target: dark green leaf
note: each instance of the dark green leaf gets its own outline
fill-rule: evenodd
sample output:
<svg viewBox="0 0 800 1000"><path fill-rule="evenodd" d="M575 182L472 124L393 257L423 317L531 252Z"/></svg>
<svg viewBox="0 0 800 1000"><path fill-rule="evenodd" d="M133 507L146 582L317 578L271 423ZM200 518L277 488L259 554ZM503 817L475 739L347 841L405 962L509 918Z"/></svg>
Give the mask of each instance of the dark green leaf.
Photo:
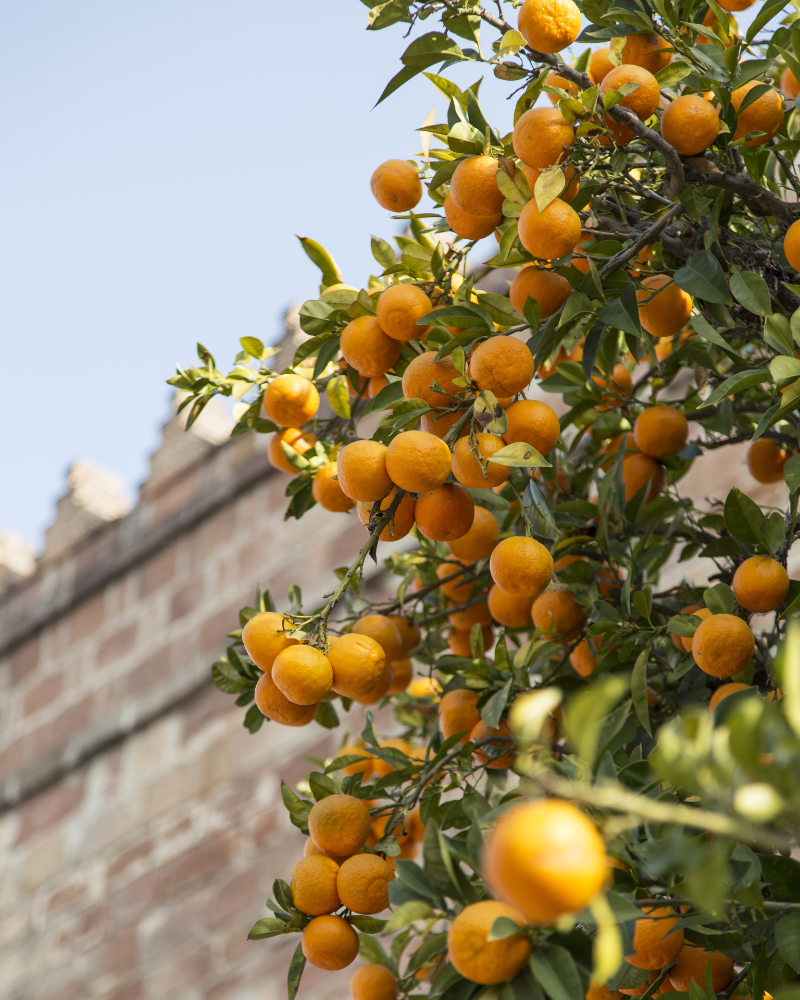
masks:
<svg viewBox="0 0 800 1000"><path fill-rule="evenodd" d="M770 374L767 369L760 368L755 371L740 372L729 377L715 389L703 403L704 407L711 406L730 395L769 380Z"/></svg>
<svg viewBox="0 0 800 1000"><path fill-rule="evenodd" d="M509 680L502 689L496 692L487 702L481 710L481 717L488 727L496 728L506 706L511 685L511 680Z"/></svg>
<svg viewBox="0 0 800 1000"><path fill-rule="evenodd" d="M709 302L724 304L729 300L729 293L725 275L715 257L709 251L699 251L691 256L686 265L675 272L674 279L677 285L690 294Z"/></svg>
<svg viewBox="0 0 800 1000"><path fill-rule="evenodd" d="M288 1000L292 1000L296 997L302 975L305 967L306 961L301 942L296 949L290 964L287 980L288 992Z"/></svg>
<svg viewBox="0 0 800 1000"><path fill-rule="evenodd" d="M760 527L764 517L758 505L740 490L734 487L730 491L726 499L724 509L724 517L727 528L734 537L747 544L754 545L760 541Z"/></svg>
<svg viewBox="0 0 800 1000"><path fill-rule="evenodd" d="M800 490L800 455L794 455L787 460L784 466L784 478L790 492L794 493Z"/></svg>
<svg viewBox="0 0 800 1000"><path fill-rule="evenodd" d="M750 271L739 271L731 274L730 283L730 290L735 299L749 311L758 315L767 316L772 313L771 297L767 284L760 275Z"/></svg>
<svg viewBox="0 0 800 1000"><path fill-rule="evenodd" d="M534 949L531 955L530 962L532 972L551 1000L584 1000L584 991L576 964L569 951L558 945L544 945Z"/></svg>
<svg viewBox="0 0 800 1000"><path fill-rule="evenodd" d="M638 719L649 735L652 735L649 716L649 709L647 697L647 665L650 649L649 645L637 657L631 677L631 693L633 703Z"/></svg>
<svg viewBox="0 0 800 1000"><path fill-rule="evenodd" d="M628 282L619 297L612 300L599 311L598 320L614 328L637 337L641 336L641 325L639 319L638 304L636 296L636 290L633 282Z"/></svg>

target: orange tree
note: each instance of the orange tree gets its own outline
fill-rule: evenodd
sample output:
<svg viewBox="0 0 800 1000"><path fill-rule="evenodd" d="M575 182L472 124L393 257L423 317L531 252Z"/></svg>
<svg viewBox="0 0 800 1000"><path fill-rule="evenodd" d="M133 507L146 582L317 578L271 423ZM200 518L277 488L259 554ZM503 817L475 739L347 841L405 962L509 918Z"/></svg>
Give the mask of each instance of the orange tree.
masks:
<svg viewBox="0 0 800 1000"><path fill-rule="evenodd" d="M212 676L246 711L245 724L346 726L337 755L282 794L299 842L291 883L280 880L251 938L301 935L287 978L293 998L306 962L331 970L364 960L351 982L353 1000L419 996L607 1000L613 996L749 996L785 993L800 970L800 867L791 857L800 802L800 588L786 571L800 493L800 307L796 97L800 75L800 25L781 1L764 0L743 35L733 17L749 0L523 0L388 0L368 11L372 31L398 25L413 36L380 100L423 71L448 102L446 120L424 124L420 152L376 167L371 193L406 229L394 242L371 238L378 272L358 287L345 284L328 252L308 238L302 246L321 271L320 293L299 310L306 339L285 371L270 369L271 348L245 337L233 369L224 375L202 346L199 365L174 376L193 421L216 393L235 397L236 434L269 432L272 464L289 475L287 516L300 518L314 505L364 523L364 545L315 609L304 608L296 586L281 607L259 590ZM707 452L749 441L748 466L756 481L788 485L787 508L764 511L739 488L695 505L680 481ZM449 65L483 63L514 99L503 122L487 122L475 86L462 90L443 75ZM362 574L386 542L402 540L383 560L398 582L395 597L370 601ZM698 555L709 562L709 585L660 585L660 571ZM480 279L496 267L514 275L506 295L480 289ZM477 269L467 263L475 241L494 234L491 256ZM391 738L378 732L370 706L390 708Z"/></svg>

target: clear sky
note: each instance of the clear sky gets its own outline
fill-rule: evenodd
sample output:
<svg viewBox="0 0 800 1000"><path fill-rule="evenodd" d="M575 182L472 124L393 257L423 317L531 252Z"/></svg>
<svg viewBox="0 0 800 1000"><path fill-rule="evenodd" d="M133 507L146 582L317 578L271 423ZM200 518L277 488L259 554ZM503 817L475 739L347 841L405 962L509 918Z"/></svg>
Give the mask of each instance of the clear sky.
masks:
<svg viewBox="0 0 800 1000"><path fill-rule="evenodd" d="M241 335L275 339L286 305L318 294L318 273L302 252L293 234L311 236L330 249L350 284L361 285L375 265L369 251L369 233L390 237L397 226L369 195L370 173L384 159L410 156L420 148L416 129L434 103L441 121L446 102L422 76L371 110L384 85L399 67L405 25L367 34L366 7L356 0L304 0L290 4L259 0L11 0L0 8L0 339L2 347L0 530L15 530L39 548L71 461L84 457L121 473L134 496L168 410L170 392L164 382L178 363L191 364L198 339L212 350L221 366L231 361ZM486 113L504 131L510 130L513 105L503 99L515 86L491 79L482 98ZM473 64L447 71L462 87L472 83L479 72Z"/></svg>

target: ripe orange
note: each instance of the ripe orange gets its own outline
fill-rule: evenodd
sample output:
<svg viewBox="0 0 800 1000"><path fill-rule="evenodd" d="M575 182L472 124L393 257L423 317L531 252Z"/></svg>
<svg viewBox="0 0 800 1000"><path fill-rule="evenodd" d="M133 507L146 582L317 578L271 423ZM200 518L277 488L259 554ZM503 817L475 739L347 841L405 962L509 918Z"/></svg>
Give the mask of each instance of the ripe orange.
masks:
<svg viewBox="0 0 800 1000"><path fill-rule="evenodd" d="M669 64L672 58L672 53L667 50L671 47L669 43L658 35L653 33L640 33L626 36L626 43L621 54L621 63L636 65L654 74Z"/></svg>
<svg viewBox="0 0 800 1000"><path fill-rule="evenodd" d="M428 351L414 358L403 373L402 382L403 395L406 399L421 398L432 407L449 407L454 401L451 397L463 391L462 387L455 385L454 380L460 377L460 373L449 356L436 362L436 352ZM432 383L438 384L442 391L431 389Z"/></svg>
<svg viewBox="0 0 800 1000"><path fill-rule="evenodd" d="M485 845L482 866L484 877L491 890L501 899L520 908L534 924L549 924L564 914L580 910L605 886L607 879L606 853L602 839L592 821L575 806L565 801L540 799L513 807L501 816Z"/></svg>
<svg viewBox="0 0 800 1000"><path fill-rule="evenodd" d="M383 541L396 541L406 536L413 526L415 518L415 502L413 497L406 493L401 499L390 521L381 531L379 539ZM357 514L362 524L368 525L373 505L372 501L360 501L357 506ZM380 510L385 511L391 506L397 493L397 487L394 487L386 497L380 501Z"/></svg>
<svg viewBox="0 0 800 1000"><path fill-rule="evenodd" d="M391 667L393 676L393 681L386 694L399 694L406 690L413 677L413 665L411 660L407 658L394 660Z"/></svg>
<svg viewBox="0 0 800 1000"><path fill-rule="evenodd" d="M523 267L513 280L508 296L514 308L522 315L525 302L530 296L540 305L540 318L545 319L557 311L571 294L571 287L566 278L556 272L530 264Z"/></svg>
<svg viewBox="0 0 800 1000"><path fill-rule="evenodd" d="M572 97L576 99L579 95L579 90L576 84L559 75L554 69L548 75L546 79L546 86L564 90ZM548 94L551 103L555 105L561 98L552 94Z"/></svg>
<svg viewBox="0 0 800 1000"><path fill-rule="evenodd" d="M386 966L376 963L374 964L366 965L356 971L350 982L350 989L352 1000L397 1000L398 995L398 987L396 978Z"/></svg>
<svg viewBox="0 0 800 1000"><path fill-rule="evenodd" d="M531 609L534 599L530 596L508 594L495 584L490 589L488 599L488 605L493 619L499 624L511 628L529 628L531 620Z"/></svg>
<svg viewBox="0 0 800 1000"><path fill-rule="evenodd" d="M438 710L439 718L439 726L445 740L456 733L463 732L465 736L459 741L463 743L467 741L469 733L480 720L480 714L476 707L479 697L478 693L464 689L458 689L447 692L441 699Z"/></svg>
<svg viewBox="0 0 800 1000"><path fill-rule="evenodd" d="M747 456L747 463L750 474L760 483L769 483L781 481L783 477L783 468L790 455L788 451L783 449L778 442L770 438L760 438L750 446Z"/></svg>
<svg viewBox="0 0 800 1000"><path fill-rule="evenodd" d="M469 658L472 658L471 641L470 633L455 629L451 629L446 637L450 651L453 655ZM494 640L494 634L491 626L482 628L482 638L484 650L488 650L492 647Z"/></svg>
<svg viewBox="0 0 800 1000"><path fill-rule="evenodd" d="M473 757L476 765L485 764L489 770L498 770L511 767L516 759L517 753L513 745L505 742L493 742L475 750ZM511 737L511 732L505 720L501 720L498 727L490 727L482 719L473 728L469 736L469 741L476 742L493 737ZM501 754L497 754L494 750L506 750Z"/></svg>
<svg viewBox="0 0 800 1000"><path fill-rule="evenodd" d="M591 643L589 639L580 641L570 655L570 663L577 674L582 677L587 677L591 675L596 667L597 660Z"/></svg>
<svg viewBox="0 0 800 1000"><path fill-rule="evenodd" d="M373 501L382 499L394 485L387 470L387 447L379 442L371 440L359 440L348 444L339 451L337 461L338 484L346 495L356 501Z"/></svg>
<svg viewBox="0 0 800 1000"><path fill-rule="evenodd" d="M684 638L670 631L669 635L673 644L681 653L690 651L690 646L685 648L683 642ZM699 611L699 605L693 604L681 608L681 612L694 613Z"/></svg>
<svg viewBox="0 0 800 1000"><path fill-rule="evenodd" d="M652 502L662 491L666 483L666 474L662 465L649 456L641 454L633 454L624 459L622 474L626 500L630 500L649 480L650 488L646 495L645 502Z"/></svg>
<svg viewBox="0 0 800 1000"><path fill-rule="evenodd" d="M794 101L800 93L800 85L789 67L786 67L780 77L780 89L786 99Z"/></svg>
<svg viewBox="0 0 800 1000"><path fill-rule="evenodd" d="M585 1000L620 1000L622 995L620 991L611 991L608 987L603 984L591 979L589 987L585 995Z"/></svg>
<svg viewBox="0 0 800 1000"><path fill-rule="evenodd" d="M615 458L620 447L623 447L623 454L634 453L639 451L635 444L634 436L632 432L619 434L611 440L605 443L600 450L600 454L607 454L611 459ZM600 466L604 471L611 467L612 461L609 461Z"/></svg>
<svg viewBox="0 0 800 1000"><path fill-rule="evenodd" d="M742 690L749 690L753 686L738 682L733 682L722 685L712 695L709 701L709 710L713 713L718 704L727 697Z"/></svg>
<svg viewBox="0 0 800 1000"><path fill-rule="evenodd" d="M515 536L501 541L492 552L490 563L490 570L493 581L503 590L515 596L537 596L544 591L550 582L553 570L553 561L550 552L537 540L525 537Z"/></svg>
<svg viewBox="0 0 800 1000"><path fill-rule="evenodd" d="M603 95L609 90L620 90L626 83L636 83L640 85L633 92L622 98L619 104L632 110L643 122L654 114L659 105L660 95L660 87L653 73L638 65L624 63L607 72L600 86L600 90Z"/></svg>
<svg viewBox="0 0 800 1000"><path fill-rule="evenodd" d="M745 668L753 654L755 646L753 633L745 621L735 616L727 614L712 614L701 623L692 638L692 654L696 664L706 673L719 677L727 677L735 675Z"/></svg>
<svg viewBox="0 0 800 1000"><path fill-rule="evenodd" d="M699 608L695 607L690 610L690 608L682 609L703 620L711 616L711 611L707 608ZM692 652L693 644L693 637L687 637L683 636L678 638L680 638L681 646L685 652Z"/></svg>
<svg viewBox="0 0 800 1000"><path fill-rule="evenodd" d="M609 388L608 392L602 394L603 405L596 408L600 410L604 410L617 407L625 403L632 390L633 385L631 375L623 364L615 364L610 382L607 378L598 375L592 376L592 380L602 388Z"/></svg>
<svg viewBox="0 0 800 1000"><path fill-rule="evenodd" d="M461 537L448 542L448 547L453 555L462 562L469 563L488 557L491 553L499 535L499 527L496 519L489 510L479 507L475 507L473 524L467 533Z"/></svg>
<svg viewBox="0 0 800 1000"><path fill-rule="evenodd" d="M485 900L465 906L453 921L449 929L447 939L449 960L458 973L475 983L486 985L499 984L517 976L526 965L531 951L530 939L524 933L516 933L511 936L492 941L487 940L495 921L501 917L506 917L524 927L526 921L522 912L504 903L492 900Z"/></svg>
<svg viewBox="0 0 800 1000"><path fill-rule="evenodd" d="M793 222L786 232L783 243L783 247L785 255L791 267L797 271L800 271L800 220Z"/></svg>
<svg viewBox="0 0 800 1000"><path fill-rule="evenodd" d="M394 748L409 756L413 753L413 747L404 739L398 738L380 740L380 748ZM394 769L393 765L376 756L373 763L373 773L379 777L387 775ZM375 826L375 819L372 822L373 830Z"/></svg>
<svg viewBox="0 0 800 1000"><path fill-rule="evenodd" d="M459 438L454 446L452 458L452 469L454 477L464 486L477 489L493 488L502 484L509 478L510 467L488 462L489 457L506 446L501 437L486 433L477 433L477 449L482 461L478 461L472 452L469 437Z"/></svg>
<svg viewBox="0 0 800 1000"><path fill-rule="evenodd" d="M391 480L404 490L419 493L431 491L442 485L449 476L451 469L451 458L449 448L441 439L432 434L420 430L402 431L390 442L386 454L386 468Z"/></svg>
<svg viewBox="0 0 800 1000"><path fill-rule="evenodd" d="M388 380L385 375L381 375L369 379L366 395L369 399L374 399L383 388L388 384Z"/></svg>
<svg viewBox="0 0 800 1000"><path fill-rule="evenodd" d="M715 140L719 132L719 114L711 103L698 94L682 95L669 103L663 113L661 121L661 132L664 139L669 143L682 155L696 155L708 148Z"/></svg>
<svg viewBox="0 0 800 1000"><path fill-rule="evenodd" d="M333 677L331 665L327 658L318 648L305 644L288 647L276 656L271 672L274 683L289 700L297 705L315 705L330 692Z"/></svg>
<svg viewBox="0 0 800 1000"><path fill-rule="evenodd" d="M369 614L357 620L352 627L352 633L368 636L374 640L384 652L386 664L390 664L395 659L399 657L402 646L402 638L399 630L393 621L387 616L380 614Z"/></svg>
<svg viewBox="0 0 800 1000"><path fill-rule="evenodd" d="M385 653L381 645L369 634L351 633L331 640L327 655L332 671L333 678L331 688L339 695L350 698L357 698L370 693L378 683L386 663Z"/></svg>
<svg viewBox="0 0 800 1000"><path fill-rule="evenodd" d="M561 258L575 249L581 238L581 219L571 206L557 198L546 207L543 213L539 212L535 198L532 198L523 208L518 221L518 229L519 239L525 249L534 256L545 259Z"/></svg>
<svg viewBox="0 0 800 1000"><path fill-rule="evenodd" d="M498 160L488 155L478 155L469 157L459 163L452 177L450 185L450 196L461 211L472 216L493 216L501 211L505 197L499 189L495 179L499 164Z"/></svg>
<svg viewBox="0 0 800 1000"><path fill-rule="evenodd" d="M636 445L642 453L653 458L664 458L679 454L685 446L688 438L688 423L682 412L674 407L660 403L641 412L634 423L634 438Z"/></svg>
<svg viewBox="0 0 800 1000"><path fill-rule="evenodd" d="M478 345L471 355L469 370L470 376L480 389L487 390L498 396L513 396L525 389L529 385L534 373L533 355L527 345L513 336L497 335Z"/></svg>
<svg viewBox="0 0 800 1000"><path fill-rule="evenodd" d="M556 53L571 45L579 35L581 27L581 16L578 7L570 0L525 0L520 9L518 21L518 29L529 46L536 51L548 54Z"/></svg>
<svg viewBox="0 0 800 1000"><path fill-rule="evenodd" d="M345 494L338 480L338 468L336 462L330 462L322 466L316 473L312 482L312 494L317 503L326 510L334 512L346 512L356 505L356 501ZM337 479L332 478L337 475Z"/></svg>
<svg viewBox="0 0 800 1000"><path fill-rule="evenodd" d="M668 971L667 980L675 991L688 992L693 980L700 989L704 989L705 971L709 958L711 962L712 992L719 993L730 983L734 973L734 964L732 959L718 951L713 952L688 944L684 944L678 956L677 962Z"/></svg>
<svg viewBox="0 0 800 1000"><path fill-rule="evenodd" d="M337 873L340 867L335 861L324 855L306 856L296 863L292 870L290 886L295 907L302 912L312 916L330 913L337 909L341 904L337 891Z"/></svg>
<svg viewBox="0 0 800 1000"><path fill-rule="evenodd" d="M331 859L339 866L346 860L348 856L336 856L330 855L323 851L316 845L311 837L307 837L304 849L304 856L308 857L315 856L319 856ZM363 754L363 748L349 748L355 752L360 750ZM364 852L362 848L359 853Z"/></svg>
<svg viewBox="0 0 800 1000"><path fill-rule="evenodd" d="M542 380L546 379L556 373L558 365L566 361L582 361L583 352L581 345L575 345L569 353L560 348L550 364L543 362L537 370L537 373Z"/></svg>
<svg viewBox="0 0 800 1000"><path fill-rule="evenodd" d="M454 424L463 417L465 410L461 409L455 411L438 414L429 412L422 415L420 425L422 430L435 435L443 440ZM469 425L462 428L459 436L464 436L469 433Z"/></svg>
<svg viewBox="0 0 800 1000"><path fill-rule="evenodd" d="M357 956L359 948L359 940L356 932L350 924L341 917L332 915L322 915L314 918L306 925L302 935L302 951L308 962L317 967L331 971L342 969L351 964Z"/></svg>
<svg viewBox="0 0 800 1000"><path fill-rule="evenodd" d="M293 630L293 624L284 614L273 612L263 612L254 616L245 624L242 634L242 641L249 656L261 670L270 671L277 655L284 650L299 643L298 639L289 637L287 633Z"/></svg>
<svg viewBox="0 0 800 1000"><path fill-rule="evenodd" d="M422 198L422 186L416 169L407 160L391 159L380 165L373 173L371 179L371 188L373 196L384 209L396 212L404 212L414 208Z"/></svg>
<svg viewBox="0 0 800 1000"><path fill-rule="evenodd" d="M313 806L308 817L309 832L315 843L325 852L332 855L353 855L364 846L370 831L370 816L367 806L363 800L350 795L340 794L333 794L322 799Z"/></svg>
<svg viewBox="0 0 800 1000"><path fill-rule="evenodd" d="M357 854L345 861L339 869L337 877L337 890L343 905L355 913L366 914L377 914L389 906L389 895L388 884L396 877L393 866L376 854Z"/></svg>
<svg viewBox="0 0 800 1000"><path fill-rule="evenodd" d="M436 570L437 576L440 580L452 575L457 570L461 571L460 575L440 585L440 589L447 598L456 604L466 602L469 598L473 588L474 580L464 578L469 575L464 567L460 563L449 560L439 564Z"/></svg>
<svg viewBox="0 0 800 1000"><path fill-rule="evenodd" d="M502 212L486 216L479 216L471 215L461 210L453 200L452 195L448 194L443 205L445 217L451 230L458 236L468 240L478 240L490 235L498 225L502 224L503 218Z"/></svg>
<svg viewBox="0 0 800 1000"><path fill-rule="evenodd" d="M470 631L475 624L479 624L482 628L490 626L492 622L491 614L488 607L488 602L484 600L472 605L465 610L455 611L448 615L448 620L455 629L463 631Z"/></svg>
<svg viewBox="0 0 800 1000"><path fill-rule="evenodd" d="M559 590L546 591L536 598L532 605L531 614L532 620L536 628L545 630L542 637L555 642L566 644L577 638L578 631L586 616L586 610L575 599L570 590L563 588Z"/></svg>
<svg viewBox="0 0 800 1000"><path fill-rule="evenodd" d="M372 705L377 703L388 693L394 682L394 672L392 666L386 663L376 685L367 693L352 699L360 704L367 705Z"/></svg>
<svg viewBox="0 0 800 1000"><path fill-rule="evenodd" d="M573 201L579 190L580 184L580 177L574 164L571 163L567 164L562 164L561 170L565 177L565 185L563 191L557 196L562 200L569 203ZM532 194L534 194L536 182L543 171L539 168L523 165L523 172L530 190Z"/></svg>
<svg viewBox="0 0 800 1000"><path fill-rule="evenodd" d="M379 298L376 307L377 320L385 334L395 340L404 342L414 339L422 339L427 333L430 327L417 325L417 321L432 310L432 303L423 290L415 285L407 283L391 285Z"/></svg>
<svg viewBox="0 0 800 1000"><path fill-rule="evenodd" d="M733 141L753 131L763 131L764 135L755 137L745 142L745 145L750 147L762 145L772 139L782 124L784 115L784 103L780 94L775 89L770 89L745 108L737 118L737 123ZM746 94L763 81L753 80L732 92L731 97L731 104L737 112Z"/></svg>
<svg viewBox="0 0 800 1000"><path fill-rule="evenodd" d="M632 965L645 970L657 970L669 965L677 958L683 945L684 933L682 929L675 929L680 919L670 907L653 906L642 911L649 915L636 921L633 942L635 952L633 956L627 956L627 961Z"/></svg>
<svg viewBox="0 0 800 1000"><path fill-rule="evenodd" d="M340 347L344 360L363 376L376 377L384 374L391 369L400 357L401 346L399 342L385 333L375 316L361 316L349 322L341 334Z"/></svg>
<svg viewBox="0 0 800 1000"><path fill-rule="evenodd" d="M406 657L413 648L419 643L421 636L421 631L419 625L414 621L402 615L391 615L387 618L397 627L401 637L401 647L399 653L399 657Z"/></svg>
<svg viewBox="0 0 800 1000"><path fill-rule="evenodd" d="M790 580L784 567L775 559L765 556L756 555L745 560L736 570L732 583L734 594L738 603L749 611L762 613L776 610L784 601L789 590Z"/></svg>
<svg viewBox="0 0 800 1000"><path fill-rule="evenodd" d="M336 753L336 757L342 757L350 755L360 755L368 759L350 764L341 769L345 774L352 775L360 773L364 776L364 781L372 773L373 763L372 755L362 743L354 743L341 746ZM309 848L309 844L314 844L310 837L306 844L306 854L320 852L318 847L314 852ZM340 865L344 859L339 860L335 859Z"/></svg>
<svg viewBox="0 0 800 1000"><path fill-rule="evenodd" d="M662 274L648 277L642 280L643 288L636 293L639 304L639 317L642 327L654 337L672 336L680 332L690 319L692 308L692 297L679 287L669 276Z"/></svg>
<svg viewBox="0 0 800 1000"><path fill-rule="evenodd" d="M424 676L413 679L407 691L411 697L416 699L425 698L430 698L434 702L438 702L441 689L441 684L434 678ZM460 632L459 635L464 635Z"/></svg>
<svg viewBox="0 0 800 1000"><path fill-rule="evenodd" d="M615 64L611 61L610 54L610 46L606 46L593 50L590 60L588 73L595 84L601 84L606 74L612 70ZM635 63L636 59L626 58L624 61L628 63ZM647 66L643 68L651 68Z"/></svg>
<svg viewBox="0 0 800 1000"><path fill-rule="evenodd" d="M297 705L289 701L276 685L270 673L264 673L258 680L255 690L255 702L262 714L278 724L296 727L307 725L314 719L318 706L314 705L308 706Z"/></svg>
<svg viewBox="0 0 800 1000"><path fill-rule="evenodd" d="M555 446L560 434L560 424L554 409L539 400L519 400L506 409L507 429L502 436L506 443L524 442L534 447L541 455L545 455Z"/></svg>
<svg viewBox="0 0 800 1000"><path fill-rule="evenodd" d="M297 428L291 427L275 433L271 438L268 449L268 457L271 465L278 470L291 475L297 475L298 470L292 465L286 457L281 446L283 442L301 456L315 445L316 439L315 435L303 431Z"/></svg>
<svg viewBox="0 0 800 1000"><path fill-rule="evenodd" d="M315 386L309 379L297 374L278 375L268 385L264 395L264 407L267 417L280 427L299 427L313 418L319 407L319 394Z"/></svg>
<svg viewBox="0 0 800 1000"><path fill-rule="evenodd" d="M472 498L461 486L451 483L446 483L429 492L421 494L417 500L415 518L418 529L428 539L434 541L448 541L459 538L466 534L472 526L475 508Z"/></svg>
<svg viewBox="0 0 800 1000"><path fill-rule="evenodd" d="M566 154L566 147L570 147L574 140L573 127L566 121L558 108L549 108L537 107L526 111L518 120L514 128L512 141L515 155L528 166L542 169L562 161Z"/></svg>

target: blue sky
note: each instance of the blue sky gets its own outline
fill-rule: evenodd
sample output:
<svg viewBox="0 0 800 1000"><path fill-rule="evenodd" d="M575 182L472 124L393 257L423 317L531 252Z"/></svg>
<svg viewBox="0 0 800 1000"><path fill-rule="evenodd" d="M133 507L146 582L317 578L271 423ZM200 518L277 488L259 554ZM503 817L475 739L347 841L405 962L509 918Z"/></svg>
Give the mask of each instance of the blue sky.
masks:
<svg viewBox="0 0 800 1000"><path fill-rule="evenodd" d="M0 530L14 530L39 547L70 462L85 457L121 473L134 495L169 408L166 378L193 359L196 340L208 345L222 365L231 360L241 335L271 340L279 333L281 313L289 303L316 295L319 274L302 253L293 234L311 236L331 250L348 282L360 286L373 267L368 234L391 236L397 226L371 198L368 181L375 166L389 157L407 157L419 149L416 129L434 103L441 121L446 102L424 77L413 81L372 111L376 98L399 66L405 25L367 34L366 9L358 0L307 0L286 6L263 0L12 0L0 9L0 314L5 379L0 401L0 460L5 486L0 493ZM511 129L512 106L503 99L514 86L491 79L481 100L485 110L504 132ZM462 86L475 81L473 65L447 71Z"/></svg>

